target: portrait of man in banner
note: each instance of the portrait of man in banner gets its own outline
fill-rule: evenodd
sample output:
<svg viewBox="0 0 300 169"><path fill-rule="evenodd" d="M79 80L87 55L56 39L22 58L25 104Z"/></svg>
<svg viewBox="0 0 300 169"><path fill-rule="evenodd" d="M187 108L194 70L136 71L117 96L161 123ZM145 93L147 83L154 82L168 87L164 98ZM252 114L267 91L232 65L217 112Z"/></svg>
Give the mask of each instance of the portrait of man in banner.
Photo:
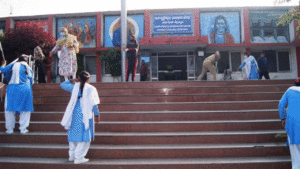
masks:
<svg viewBox="0 0 300 169"><path fill-rule="evenodd" d="M204 36L208 36L209 44L231 44L240 43L240 20L239 13L233 12L225 12L223 13L204 13L200 14L200 25L201 35Z"/></svg>
<svg viewBox="0 0 300 169"><path fill-rule="evenodd" d="M214 25L213 24L212 29L210 35L211 44L232 44L234 43L234 39L232 35L229 32L229 28L227 24L226 18L224 16L220 15L215 18Z"/></svg>

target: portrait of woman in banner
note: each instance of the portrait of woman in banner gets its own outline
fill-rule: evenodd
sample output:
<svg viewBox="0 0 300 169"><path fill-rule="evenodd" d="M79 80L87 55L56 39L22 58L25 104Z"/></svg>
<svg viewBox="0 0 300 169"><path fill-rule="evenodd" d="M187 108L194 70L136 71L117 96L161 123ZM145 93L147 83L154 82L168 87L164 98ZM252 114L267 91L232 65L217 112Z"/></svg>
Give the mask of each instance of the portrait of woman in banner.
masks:
<svg viewBox="0 0 300 169"><path fill-rule="evenodd" d="M106 16L104 20L105 20L105 32L104 30L105 36L104 34L105 39L104 43L104 47L121 47L121 20L120 16ZM143 37L144 35L144 16L142 15L129 15L127 18L127 44L130 43L130 37L134 36L134 38L135 36L138 44L139 42L139 38Z"/></svg>
<svg viewBox="0 0 300 169"><path fill-rule="evenodd" d="M70 34L76 36L79 44L79 48L91 48L96 47L96 18L73 18L69 19L58 19L58 24L57 31L58 33L60 28L65 27L69 33ZM60 34L57 34L57 38L60 38Z"/></svg>
<svg viewBox="0 0 300 169"><path fill-rule="evenodd" d="M112 29L113 33L113 35L112 42L114 47L121 47L121 19L118 19L118 22L114 25ZM135 29L133 24L129 21L128 20L127 27L127 43L130 43L130 37L135 34Z"/></svg>

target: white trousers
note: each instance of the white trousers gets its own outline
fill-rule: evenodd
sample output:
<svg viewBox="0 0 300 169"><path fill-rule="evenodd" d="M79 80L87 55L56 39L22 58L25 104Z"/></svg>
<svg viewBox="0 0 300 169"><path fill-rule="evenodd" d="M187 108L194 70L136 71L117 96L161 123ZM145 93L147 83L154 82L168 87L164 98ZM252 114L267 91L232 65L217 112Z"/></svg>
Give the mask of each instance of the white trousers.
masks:
<svg viewBox="0 0 300 169"><path fill-rule="evenodd" d="M5 111L5 118L6 126L5 124L7 131L13 131L15 127L15 112L11 111ZM20 127L19 126L20 131L22 131L26 129L29 125L30 121L31 112L20 112L20 117L19 121Z"/></svg>
<svg viewBox="0 0 300 169"><path fill-rule="evenodd" d="M85 158L86 155L90 147L90 142L69 142L69 156L70 158L79 159Z"/></svg>
<svg viewBox="0 0 300 169"><path fill-rule="evenodd" d="M298 144L290 144L289 147L291 156L292 164L292 169L300 169L300 145ZM288 140L290 143L290 140L288 136Z"/></svg>

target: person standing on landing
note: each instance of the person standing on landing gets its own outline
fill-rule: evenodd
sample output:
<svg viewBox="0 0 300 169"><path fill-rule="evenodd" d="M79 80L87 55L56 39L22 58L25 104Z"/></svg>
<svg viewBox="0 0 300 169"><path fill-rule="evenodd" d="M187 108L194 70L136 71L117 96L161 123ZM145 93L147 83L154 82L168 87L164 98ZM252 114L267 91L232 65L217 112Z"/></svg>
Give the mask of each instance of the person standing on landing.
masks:
<svg viewBox="0 0 300 169"><path fill-rule="evenodd" d="M263 79L262 78L264 75L265 79L270 79L269 75L268 64L266 56L265 58L265 53L262 52L260 57L257 62L258 62L259 72L259 79Z"/></svg>
<svg viewBox="0 0 300 169"><path fill-rule="evenodd" d="M59 75L64 76L65 80L69 80L69 76L73 76L73 80L74 79L76 78L77 68L77 60L76 53L79 53L79 44L76 36L69 34L66 28L61 28L60 31L61 36L59 40L57 40L56 45L50 53L50 57L51 56L59 51L60 51L60 55L58 55L59 61L58 65L59 69Z"/></svg>
<svg viewBox="0 0 300 169"><path fill-rule="evenodd" d="M259 75L258 71L259 71L258 65L255 59L252 55L248 56L250 55L246 52L244 52L244 54L247 58L243 61L239 68L237 68L237 71L241 70L245 65L245 69L247 74L248 80L255 80L259 79Z"/></svg>
<svg viewBox="0 0 300 169"><path fill-rule="evenodd" d="M95 121L98 122L100 121L99 111L97 106L100 102L99 96L96 88L89 84L90 75L87 71L80 72L79 79L75 79L69 80L61 83L61 88L72 93L71 98L61 122L61 124L68 131L69 151L69 161L74 161L75 164L84 163L90 160L85 158L85 157L89 149L92 139L94 139L94 116L96 117Z"/></svg>
<svg viewBox="0 0 300 169"><path fill-rule="evenodd" d="M135 37L133 36L131 36L130 39L130 45L132 45L131 47L127 48L128 49L126 53L126 62L127 62L125 79L127 83L129 79L129 74L133 75L132 76L132 82L136 81L135 80L136 71L138 60L137 53L138 55L138 48L139 48ZM128 47L128 45L126 46Z"/></svg>

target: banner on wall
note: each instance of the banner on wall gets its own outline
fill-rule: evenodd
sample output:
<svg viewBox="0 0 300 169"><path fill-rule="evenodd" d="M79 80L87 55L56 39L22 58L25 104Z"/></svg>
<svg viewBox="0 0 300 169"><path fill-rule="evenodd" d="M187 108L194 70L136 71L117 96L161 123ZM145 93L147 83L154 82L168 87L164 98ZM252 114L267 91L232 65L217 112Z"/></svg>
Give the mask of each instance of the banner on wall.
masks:
<svg viewBox="0 0 300 169"><path fill-rule="evenodd" d="M57 31L56 29L57 35L57 39L59 39L61 35L60 34L60 29L63 27L67 28L69 33L76 36L79 43L80 48L95 48L96 46L96 18L92 17L93 18L76 18L58 19L57 22Z"/></svg>
<svg viewBox="0 0 300 169"><path fill-rule="evenodd" d="M105 19L105 47L120 47L121 45L121 20L119 16L106 16ZM128 22L127 27L127 40L129 44L129 40L131 36L135 36L137 40L137 43L139 43L139 38L144 37L144 16L142 15L129 15L127 18Z"/></svg>
<svg viewBox="0 0 300 169"><path fill-rule="evenodd" d="M6 22L4 21L2 22L1 20L0 25L0 37L4 37L5 32Z"/></svg>
<svg viewBox="0 0 300 169"><path fill-rule="evenodd" d="M46 31L48 32L48 20L30 20L26 21L15 21L15 28L16 28L29 25L31 26L36 25L40 28L42 28Z"/></svg>
<svg viewBox="0 0 300 169"><path fill-rule="evenodd" d="M289 24L288 24L284 26L277 26L276 23L279 19L281 15L285 14L288 11L283 11L275 10L273 11L251 11L249 12L250 24L250 28L251 42L254 43L286 43L290 42Z"/></svg>
<svg viewBox="0 0 300 169"><path fill-rule="evenodd" d="M190 33L191 35L193 32L193 15L191 14L155 14L157 15L153 15L152 20L153 18L152 27L152 33L155 34L182 34L182 33L186 34Z"/></svg>
<svg viewBox="0 0 300 169"><path fill-rule="evenodd" d="M208 36L209 42L209 44L229 44L240 43L240 17L238 12L220 12L216 13L201 13L200 16L200 31L202 36Z"/></svg>

